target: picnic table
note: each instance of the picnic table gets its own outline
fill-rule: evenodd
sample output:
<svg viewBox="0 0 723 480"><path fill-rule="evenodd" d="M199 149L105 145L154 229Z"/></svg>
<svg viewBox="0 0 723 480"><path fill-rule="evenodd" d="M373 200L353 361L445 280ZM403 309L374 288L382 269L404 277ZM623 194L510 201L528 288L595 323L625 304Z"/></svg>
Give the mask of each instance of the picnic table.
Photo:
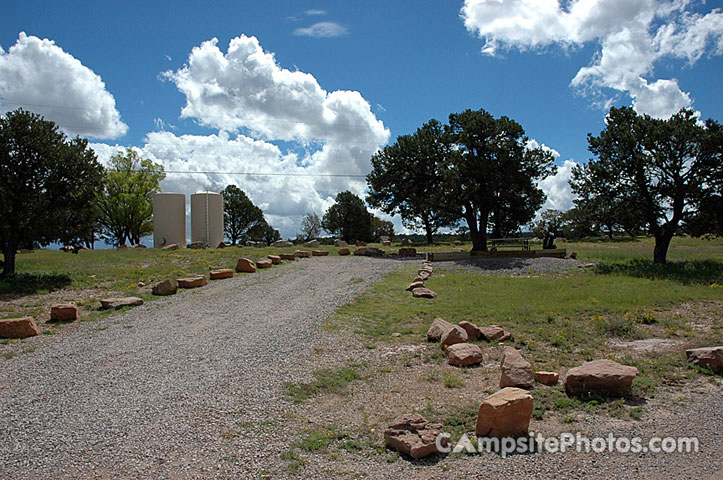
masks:
<svg viewBox="0 0 723 480"><path fill-rule="evenodd" d="M488 239L488 242L492 251L496 251L500 248L508 248L521 249L522 251L526 251L530 250L529 243L529 239L525 238L496 238L492 239Z"/></svg>

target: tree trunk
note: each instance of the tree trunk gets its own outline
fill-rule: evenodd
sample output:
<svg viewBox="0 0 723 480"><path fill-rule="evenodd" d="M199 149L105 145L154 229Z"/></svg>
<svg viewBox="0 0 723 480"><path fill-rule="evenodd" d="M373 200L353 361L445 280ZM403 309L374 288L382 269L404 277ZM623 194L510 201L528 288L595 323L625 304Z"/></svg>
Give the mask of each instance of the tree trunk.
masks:
<svg viewBox="0 0 723 480"><path fill-rule="evenodd" d="M17 245L13 243L9 242L3 245L3 250L4 259L3 264L3 275L11 275L15 273L15 262L17 250Z"/></svg>
<svg viewBox="0 0 723 480"><path fill-rule="evenodd" d="M474 213L464 216L467 222L470 230L470 234L473 244L472 251L487 251L487 228L488 212L480 212L479 224L478 226L476 216Z"/></svg>
<svg viewBox="0 0 723 480"><path fill-rule="evenodd" d="M665 264L668 249L674 233L674 230L665 230L661 233L655 235L654 258L654 264Z"/></svg>
<svg viewBox="0 0 723 480"><path fill-rule="evenodd" d="M423 219L423 220L425 228L427 243L429 245L433 244L433 231L432 226L430 222L427 218Z"/></svg>

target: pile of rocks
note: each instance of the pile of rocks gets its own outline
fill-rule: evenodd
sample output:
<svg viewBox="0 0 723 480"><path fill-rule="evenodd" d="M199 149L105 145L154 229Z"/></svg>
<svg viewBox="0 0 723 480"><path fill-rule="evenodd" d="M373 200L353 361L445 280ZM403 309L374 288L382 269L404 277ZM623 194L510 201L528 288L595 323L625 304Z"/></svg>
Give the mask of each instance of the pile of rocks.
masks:
<svg viewBox="0 0 723 480"><path fill-rule="evenodd" d="M436 298L437 293L425 287L425 281L431 277L433 270L433 268L430 262L424 262L422 268L418 271L417 275L411 283L406 286L406 290L412 292L413 297L418 298Z"/></svg>
<svg viewBox="0 0 723 480"><path fill-rule="evenodd" d="M455 366L470 366L480 364L483 360L483 353L479 346L467 342L480 340L491 341L496 340L500 341L510 339L512 335L501 327L496 326L480 327L468 321L463 321L456 325L437 317L427 331L427 340L432 342L439 341L442 348L446 350L448 364Z"/></svg>

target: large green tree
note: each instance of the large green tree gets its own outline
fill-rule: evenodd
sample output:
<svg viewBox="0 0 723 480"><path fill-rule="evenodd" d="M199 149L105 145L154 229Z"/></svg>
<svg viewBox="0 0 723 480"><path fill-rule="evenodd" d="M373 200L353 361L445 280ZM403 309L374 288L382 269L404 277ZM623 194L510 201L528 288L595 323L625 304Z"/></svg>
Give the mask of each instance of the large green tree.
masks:
<svg viewBox="0 0 723 480"><path fill-rule="evenodd" d="M711 119L702 124L692 110L684 109L668 119L658 119L639 114L629 107L616 108L612 107L606 119L606 127L598 136L588 135L589 150L596 156L571 181L572 188L587 191L608 190L614 193L614 199L628 198L634 200L632 207L643 216L650 232L655 238L653 263L665 263L671 241L678 228L708 215L708 209L715 208L716 200L723 192L723 131L719 123ZM580 204L597 200L596 195L581 200Z"/></svg>
<svg viewBox="0 0 723 480"><path fill-rule="evenodd" d="M260 241L264 234L265 227L268 226L261 209L254 204L244 191L235 185L229 185L221 191L224 199L224 228L226 236L233 245L248 240Z"/></svg>
<svg viewBox="0 0 723 480"><path fill-rule="evenodd" d="M462 218L467 221L474 251L487 251L487 232L491 226L496 237L507 234L528 223L545 200L545 195L537 185L540 180L555 172L553 154L542 148L531 148L522 126L505 116L496 118L484 110L467 111L450 115L447 136L450 148L443 165L444 207L458 218Z"/></svg>
<svg viewBox="0 0 723 480"><path fill-rule="evenodd" d="M33 113L17 109L0 118L0 245L3 255L3 274L13 274L15 270L15 256L20 245L36 243L44 245L57 241L68 244L80 243L92 228L95 212L93 201L103 182L103 167L99 164L93 151L89 149L87 140L79 138L69 140L59 131L55 123Z"/></svg>
<svg viewBox="0 0 723 480"><path fill-rule="evenodd" d="M412 229L424 229L428 243L433 243L433 236L439 228L455 224L457 219L447 210L440 208L440 200L445 194L440 168L449 154L450 146L445 140L444 129L441 123L432 119L412 134L399 136L395 143L384 148L371 157L372 171L367 177L369 191L367 202L372 206L392 215L399 214L405 226Z"/></svg>
<svg viewBox="0 0 723 480"><path fill-rule="evenodd" d="M153 196L161 191L160 183L165 177L163 166L148 159L142 159L135 150L127 148L125 152L119 152L110 159L107 169L105 187L97 199L98 215L102 238L113 245L138 244L142 237L153 234Z"/></svg>
<svg viewBox="0 0 723 480"><path fill-rule="evenodd" d="M349 191L344 191L337 195L335 204L330 207L324 215L322 222L322 227L327 231L334 235L340 236L343 240L350 242L354 240L359 240L367 242L372 240L372 216L368 211L361 198Z"/></svg>

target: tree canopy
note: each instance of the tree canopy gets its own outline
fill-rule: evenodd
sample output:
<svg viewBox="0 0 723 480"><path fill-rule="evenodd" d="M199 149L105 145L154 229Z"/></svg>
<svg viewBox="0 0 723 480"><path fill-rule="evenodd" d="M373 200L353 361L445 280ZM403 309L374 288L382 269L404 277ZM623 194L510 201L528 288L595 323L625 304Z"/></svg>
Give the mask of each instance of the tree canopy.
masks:
<svg viewBox="0 0 723 480"><path fill-rule="evenodd" d="M723 191L723 132L719 123L711 119L701 124L692 110L684 109L668 119L659 119L637 114L631 107L613 108L607 116L605 129L597 136L588 135L589 150L596 156L587 165L579 167L570 183L574 191L587 192L587 197L579 199L578 206L586 206L593 202L611 203L622 202L640 214L655 240L653 263L665 263L670 242L680 226L715 231L719 227L720 215L714 215L710 210L715 208Z"/></svg>
<svg viewBox="0 0 723 480"><path fill-rule="evenodd" d="M443 167L445 208L467 222L474 250L487 250L487 230L492 227L494 236L506 235L529 222L545 200L545 195L537 185L540 180L555 172L552 154L541 147L531 147L522 127L516 122L506 117L495 118L485 110L467 111L450 115L447 136L451 146Z"/></svg>
<svg viewBox="0 0 723 480"><path fill-rule="evenodd" d="M153 195L161 191L160 183L165 177L163 166L148 159L141 158L136 151L127 148L125 152L119 152L111 158L107 169L105 186L98 198L98 219L102 236L107 242L115 245L138 244L141 238L153 233Z"/></svg>
<svg viewBox="0 0 723 480"><path fill-rule="evenodd" d="M233 245L248 240L260 241L265 236L268 225L261 209L253 204L245 192L235 185L229 185L221 191L224 199L224 229L226 236Z"/></svg>
<svg viewBox="0 0 723 480"><path fill-rule="evenodd" d="M321 221L320 217L315 213L307 213L302 220L301 232L300 239L305 242L316 238L320 236L322 228Z"/></svg>
<svg viewBox="0 0 723 480"><path fill-rule="evenodd" d="M367 242L372 240L372 216L368 211L361 198L349 191L344 191L337 195L335 204L330 207L324 215L322 222L322 227L332 235L336 235L348 242L355 240L359 240Z"/></svg>
<svg viewBox="0 0 723 480"><path fill-rule="evenodd" d="M103 182L103 168L98 162L86 139L78 138L70 140L59 131L55 123L33 113L17 109L0 118L0 213L0 245L4 257L3 274L13 274L15 270L15 258L19 245L37 242L43 246L56 241L68 244L78 243L88 235L95 217L94 199Z"/></svg>
<svg viewBox="0 0 723 480"><path fill-rule="evenodd" d="M367 177L369 192L367 200L372 207L376 207L389 214L399 214L406 228L424 229L428 243L433 243L433 236L439 228L455 224L457 219L451 212L440 207L442 198L445 194L441 169L444 161L449 154L450 146L445 140L444 129L441 123L433 119L426 123L413 134L399 136L395 143L384 148L371 157L372 171Z"/></svg>

